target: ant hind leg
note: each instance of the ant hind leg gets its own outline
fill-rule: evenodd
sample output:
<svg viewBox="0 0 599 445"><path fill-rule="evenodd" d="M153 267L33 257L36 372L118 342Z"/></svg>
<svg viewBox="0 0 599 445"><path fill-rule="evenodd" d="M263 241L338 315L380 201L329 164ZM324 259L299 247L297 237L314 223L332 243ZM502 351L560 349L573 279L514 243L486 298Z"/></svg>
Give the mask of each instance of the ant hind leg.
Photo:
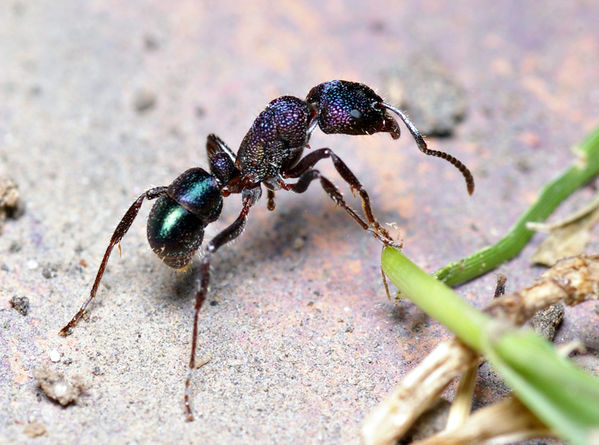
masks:
<svg viewBox="0 0 599 445"><path fill-rule="evenodd" d="M184 402L188 421L193 421L194 419L190 401L191 397L191 381L193 370L197 368L195 359L197 346L198 326L199 313L207 295L210 278L210 262L212 256L219 248L237 238L243 231L247 222L247 216L251 207L253 206L260 196L260 188L257 188L243 192L243 206L239 215L235 221L215 236L207 245L201 263L201 276L199 280L198 289L195 300L191 353L185 385Z"/></svg>
<svg viewBox="0 0 599 445"><path fill-rule="evenodd" d="M137 215L144 199L152 200L166 193L168 187L157 187L148 190L138 197L130 207L120 221L115 230L108 245L103 258L90 293L91 294L75 315L59 332L59 335L64 336L70 335L72 329L84 315L88 306L94 299L113 247L119 243L127 232Z"/></svg>

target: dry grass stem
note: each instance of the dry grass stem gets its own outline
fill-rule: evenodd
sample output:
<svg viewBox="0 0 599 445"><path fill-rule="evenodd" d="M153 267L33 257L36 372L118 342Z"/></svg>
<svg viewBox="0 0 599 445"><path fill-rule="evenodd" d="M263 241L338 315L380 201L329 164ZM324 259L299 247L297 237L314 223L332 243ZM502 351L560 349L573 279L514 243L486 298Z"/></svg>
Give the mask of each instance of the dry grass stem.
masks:
<svg viewBox="0 0 599 445"><path fill-rule="evenodd" d="M362 430L363 441L367 445L391 445L404 435L416 419L438 399L443 391L452 380L478 363L479 355L454 338L438 345L418 366L408 373L398 387L368 415L364 422ZM538 311L559 302L569 305L573 305L598 298L599 286L599 255L577 257L563 260L545 272L537 282L519 292L507 294L493 300L486 309L488 314L521 326ZM520 433L535 431L546 434L547 430L540 424L533 422L537 418L516 400L510 398L475 413L467 419L466 423L456 431L445 431L441 433L450 438L474 430L474 425L481 421L480 434L488 434L481 428L488 428L485 423L498 424L499 413L509 420L495 426L497 434ZM493 413L488 423L485 412ZM417 443L456 443L457 442L419 442ZM482 440L480 435L475 442Z"/></svg>
<svg viewBox="0 0 599 445"><path fill-rule="evenodd" d="M478 360L475 364L462 373L455 397L450 410L446 426L447 430L454 430L459 428L466 420L470 415L472 407L472 401L475 385L476 378L478 371Z"/></svg>
<svg viewBox="0 0 599 445"><path fill-rule="evenodd" d="M443 431L424 440L413 442L412 445L454 445L470 443L480 443L487 440L509 438L510 441L527 439L527 438L550 435L550 431L519 400L513 397L508 397L496 403L478 410L470 416L459 429Z"/></svg>
<svg viewBox="0 0 599 445"><path fill-rule="evenodd" d="M478 354L466 347L457 338L440 344L415 368L407 374L402 382L386 400L373 409L366 419L362 429L363 440L366 445L391 445L395 443L396 439L402 436L419 416L438 399L440 395L449 383L463 372L478 362Z"/></svg>

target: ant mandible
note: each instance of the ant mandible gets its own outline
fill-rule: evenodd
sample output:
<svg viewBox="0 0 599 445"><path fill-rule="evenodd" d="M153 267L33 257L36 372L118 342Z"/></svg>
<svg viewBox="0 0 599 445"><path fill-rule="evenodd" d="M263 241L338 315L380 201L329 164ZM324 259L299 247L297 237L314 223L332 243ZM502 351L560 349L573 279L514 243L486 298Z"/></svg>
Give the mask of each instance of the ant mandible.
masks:
<svg viewBox="0 0 599 445"><path fill-rule="evenodd" d="M464 175L469 195L475 189L472 175L465 165L449 154L429 149L418 130L401 110L386 103L368 85L335 79L312 88L305 101L293 96L284 96L273 100L258 116L245 136L236 155L220 138L213 134L207 137L207 152L210 168L210 173L198 167L185 171L169 185L149 189L136 199L119 222L107 247L88 298L76 314L59 332L63 337L69 335L95 297L113 247L118 244L131 226L144 200L157 199L150 212L147 225L147 238L152 249L168 266L177 269L187 266L202 243L205 226L219 218L223 205L223 198L235 193L242 194L242 208L236 220L213 238L205 247L195 301L191 354L185 384L184 402L188 420L194 420L190 401L190 382L195 365L199 312L208 290L211 256L221 247L238 237L244 230L250 209L261 197L263 184L267 192L267 206L270 211L275 209L275 191L282 190L303 194L314 180L318 179L323 189L336 204L344 209L363 229L368 231L386 246L401 247L375 218L368 193L344 162L330 148L321 148L302 157L304 149L309 148L308 141L317 125L326 134L368 135L378 132L388 132L394 140L401 136L398 122L388 112L393 112L404 122L422 153L446 159ZM338 188L314 167L321 159L330 158L339 175L360 198L364 217L348 206Z"/></svg>

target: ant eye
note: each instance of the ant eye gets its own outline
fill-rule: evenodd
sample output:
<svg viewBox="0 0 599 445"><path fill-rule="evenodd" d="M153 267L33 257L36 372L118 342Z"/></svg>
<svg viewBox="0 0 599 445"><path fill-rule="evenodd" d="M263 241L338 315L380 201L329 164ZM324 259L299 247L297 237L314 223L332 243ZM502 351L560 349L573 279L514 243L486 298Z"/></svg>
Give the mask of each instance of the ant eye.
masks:
<svg viewBox="0 0 599 445"><path fill-rule="evenodd" d="M362 114L359 110L355 109L353 109L350 111L350 115L354 118L357 119L361 118Z"/></svg>

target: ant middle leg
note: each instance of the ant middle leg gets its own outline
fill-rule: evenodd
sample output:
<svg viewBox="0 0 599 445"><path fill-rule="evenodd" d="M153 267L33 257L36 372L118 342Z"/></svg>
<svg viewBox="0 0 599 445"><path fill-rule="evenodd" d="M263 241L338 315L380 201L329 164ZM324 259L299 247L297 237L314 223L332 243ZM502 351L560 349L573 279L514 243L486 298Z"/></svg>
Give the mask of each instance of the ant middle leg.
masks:
<svg viewBox="0 0 599 445"><path fill-rule="evenodd" d="M373 236L383 243L386 246L401 248L401 244L392 239L388 232L379 224L371 213L372 218L376 225L370 221L366 221L355 212L352 208L348 206L342 194L336 186L328 179L321 174L319 170L310 168L303 172L296 183L289 184L281 181L281 187L296 193L302 193L306 191L309 186L314 180L319 179L321 185L324 190L335 203L342 208L365 230L371 232ZM369 206L369 201L366 202Z"/></svg>
<svg viewBox="0 0 599 445"><path fill-rule="evenodd" d="M115 230L108 245L103 258L90 293L90 295L72 319L59 331L59 335L66 336L70 334L72 329L84 315L88 306L95 297L113 247L119 243L127 232L137 215L144 199L152 200L166 193L168 187L157 187L148 190L138 197L130 207L120 221Z"/></svg>
<svg viewBox="0 0 599 445"><path fill-rule="evenodd" d="M194 420L190 399L192 373L196 366L196 360L195 360L197 345L198 327L199 313L207 294L210 278L210 262L212 256L219 248L237 238L243 231L247 222L247 216L250 209L260 197L261 191L259 187L243 191L243 206L239 215L235 221L215 236L207 245L201 263L201 275L195 301L191 353L185 387L184 402L188 421Z"/></svg>
<svg viewBox="0 0 599 445"><path fill-rule="evenodd" d="M317 176L321 178L321 184L334 201L346 209L357 222L356 216L354 211L346 205L339 190L327 179L322 176L317 170L313 170L312 167L321 160L327 158L331 159L336 170L348 185L353 193L358 192L362 203L362 208L368 224L365 230L370 230L380 240L386 245L394 247L401 248L401 244L394 241L388 232L378 221L375 217L372 209L370 197L359 180L342 160L330 148L321 148L310 153L303 158L294 166L281 174L286 178L300 178L296 184L299 185L302 181L306 181L310 182L317 177L307 179L316 172ZM302 178L305 174L306 178Z"/></svg>

